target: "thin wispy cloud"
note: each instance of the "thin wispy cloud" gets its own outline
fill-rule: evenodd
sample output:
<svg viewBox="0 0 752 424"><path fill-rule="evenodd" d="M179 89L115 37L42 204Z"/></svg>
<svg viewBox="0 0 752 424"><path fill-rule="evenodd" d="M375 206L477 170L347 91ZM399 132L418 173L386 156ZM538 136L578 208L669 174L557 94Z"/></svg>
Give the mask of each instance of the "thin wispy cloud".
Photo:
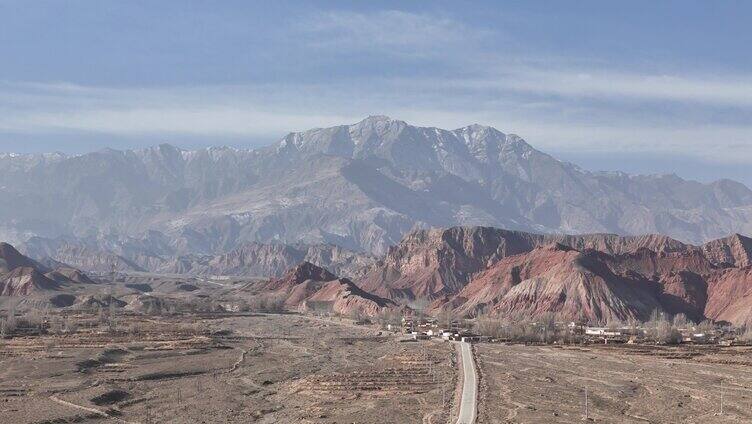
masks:
<svg viewBox="0 0 752 424"><path fill-rule="evenodd" d="M420 125L454 128L476 122L519 134L535 146L551 152L678 152L692 157L739 163L752 163L752 75L743 67L712 70L683 67L661 67L659 62L647 69L607 57L599 58L580 52L538 49L530 39L537 31L519 35L515 31L536 23L512 17L508 20L471 18L457 10L453 12L358 9L345 10L309 8L269 25L266 32L232 19L229 41L253 40L250 50L232 50L231 65L219 62L216 68L221 77L239 63L254 76L227 83L193 80L187 83L117 84L23 81L16 78L0 82L0 133L52 139L58 134L94 134L106 143L110 136L178 143L184 138L203 139L207 145L224 136L270 143L290 131L355 122L370 114L385 114ZM204 40L198 47L205 48L213 61L216 44ZM185 68L169 67L169 74ZM265 64L274 68L265 73Z"/></svg>
<svg viewBox="0 0 752 424"><path fill-rule="evenodd" d="M695 123L679 118L641 124L612 111L580 106L578 113L563 110L570 106L554 99L541 103L539 86L532 91L510 82L510 87L494 82L483 84L476 80L460 81L436 81L433 87L442 86L442 90L429 90L426 82L384 79L370 82L371 94L346 83L216 86L135 89L86 87L68 84L44 84L0 85L0 96L16 106L6 109L0 118L0 131L19 133L53 133L57 131L76 131L118 135L140 135L157 139L168 138L179 143L181 136L223 136L261 138L272 142L287 132L354 122L370 114L383 113L420 125L454 128L476 122L495 126L503 131L517 133L539 148L551 151L569 150L587 152L626 151L663 152L680 151L684 154L735 162L752 160L751 125L744 124ZM660 99L677 101L671 93ZM458 90L447 93L447 87L460 86ZM503 100L513 90L516 98ZM615 93L605 93L609 98Z"/></svg>
<svg viewBox="0 0 752 424"><path fill-rule="evenodd" d="M296 29L309 36L308 43L319 48L342 48L363 50L375 48L392 49L404 49L423 54L431 54L434 47L479 40L490 32L484 30L468 27L459 21L443 16L405 12L397 10L386 10L372 13L363 13L339 11L332 11L314 14L303 18L296 22Z"/></svg>
<svg viewBox="0 0 752 424"><path fill-rule="evenodd" d="M469 85L481 88L496 88L504 90L516 90L527 93L550 94L575 98L587 98L604 99L623 98L627 99L688 102L711 104L722 104L736 106L752 106L752 76L729 75L724 77L638 74L615 71L590 70L574 71L565 69L559 70L537 70L528 68L511 73L506 71L496 79L486 79L478 81L458 81L459 85Z"/></svg>

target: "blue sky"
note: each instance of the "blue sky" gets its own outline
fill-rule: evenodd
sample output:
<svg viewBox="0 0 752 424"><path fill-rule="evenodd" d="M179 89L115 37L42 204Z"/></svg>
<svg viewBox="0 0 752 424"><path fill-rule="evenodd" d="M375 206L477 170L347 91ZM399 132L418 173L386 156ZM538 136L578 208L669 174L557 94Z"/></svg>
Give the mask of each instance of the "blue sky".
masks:
<svg viewBox="0 0 752 424"><path fill-rule="evenodd" d="M430 2L150 1L0 1L0 151L86 151L108 147L123 148L140 147L165 142L189 148L210 145L254 146L271 143L289 131L355 122L370 114L384 114L420 125L454 128L477 122L520 135L537 148L592 169L620 169L632 172L675 172L683 176L705 180L728 177L752 183L752 73L751 2L612 2L592 1L560 2L434 1Z"/></svg>

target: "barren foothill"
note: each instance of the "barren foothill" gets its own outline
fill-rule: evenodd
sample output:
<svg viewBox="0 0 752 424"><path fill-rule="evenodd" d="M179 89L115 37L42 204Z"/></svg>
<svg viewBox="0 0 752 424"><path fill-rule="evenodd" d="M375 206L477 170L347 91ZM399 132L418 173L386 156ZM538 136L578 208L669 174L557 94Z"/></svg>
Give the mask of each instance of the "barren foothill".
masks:
<svg viewBox="0 0 752 424"><path fill-rule="evenodd" d="M752 351L748 348L686 347L676 348L620 345L613 347L592 345L585 347L567 347L479 344L475 348L482 377L478 423L569 423L582 422L585 416L585 389L588 394L588 414L591 421L603 423L742 423L752 421Z"/></svg>
<svg viewBox="0 0 752 424"><path fill-rule="evenodd" d="M289 314L204 314L200 316L124 316L119 319L138 323L139 333L119 336L83 330L68 336L15 337L0 342L0 422L29 423L102 422L176 423L191 422L327 423L446 422L453 390L457 382L452 345L445 343L404 343L397 336L380 334L375 328L353 325L351 321ZM442 409L442 396L447 400L447 407Z"/></svg>

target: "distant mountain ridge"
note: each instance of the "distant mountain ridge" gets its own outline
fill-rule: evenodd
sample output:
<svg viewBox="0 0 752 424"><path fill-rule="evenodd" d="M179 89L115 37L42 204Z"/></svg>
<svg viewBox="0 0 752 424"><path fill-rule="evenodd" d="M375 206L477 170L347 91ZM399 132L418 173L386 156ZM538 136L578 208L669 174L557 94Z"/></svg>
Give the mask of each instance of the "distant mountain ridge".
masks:
<svg viewBox="0 0 752 424"><path fill-rule="evenodd" d="M687 244L664 235L620 236L612 234L565 235L532 233L479 226L413 230L379 259L367 257L332 246L299 246L250 244L224 255L186 260L185 266L207 267L220 274L222 270L272 270L289 269L267 280L254 279L236 290L265 299L284 301L284 308L305 311L314 310L340 313L374 315L406 305L425 305L425 311L433 314L448 310L459 316L471 316L482 313L511 318L538 318L545 314L554 314L560 319L581 319L591 322L607 322L648 319L655 310L670 316L681 313L696 321L708 319L742 325L752 325L752 239L736 234L698 245ZM55 291L65 294L64 287L75 288L72 283L92 284L92 280L79 271L64 266L54 271L23 255L7 244L0 244L0 295L22 296ZM356 275L352 279L340 278L325 267L303 260L292 266L302 254ZM43 262L59 266L62 261L48 260Z"/></svg>
<svg viewBox="0 0 752 424"><path fill-rule="evenodd" d="M92 239L110 246L112 251L127 247L158 256L221 255L248 243L325 244L382 255L412 229L461 225L481 225L548 233L585 233L604 232L630 235L657 233L697 244L733 233L752 233L752 190L729 179L703 184L668 175L635 176L616 172L589 172L538 151L517 136L477 124L450 131L416 126L383 116L372 116L359 123L292 133L271 146L253 150L215 148L187 151L168 145L133 151L106 150L82 155L0 155L0 238L20 244L32 237Z"/></svg>
<svg viewBox="0 0 752 424"><path fill-rule="evenodd" d="M52 239L34 237L19 247L25 254L43 262L50 261L67 264L84 270L100 273L109 273L114 270L121 272L150 272L166 274L221 275L256 277L280 277L289 269L300 262L307 261L326 268L344 277L353 278L360 277L368 265L376 261L376 257L362 252L353 252L334 245L312 245L300 244L290 245L278 243L244 243L226 253L216 254L192 254L171 256L169 252L152 250L139 241L135 243L98 239L79 239L68 237Z"/></svg>

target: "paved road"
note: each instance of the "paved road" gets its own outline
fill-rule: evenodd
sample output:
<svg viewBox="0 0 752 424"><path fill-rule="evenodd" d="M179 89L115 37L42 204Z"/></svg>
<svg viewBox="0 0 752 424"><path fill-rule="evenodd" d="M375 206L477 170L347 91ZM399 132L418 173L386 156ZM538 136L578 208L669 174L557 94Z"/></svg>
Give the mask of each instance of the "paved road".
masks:
<svg viewBox="0 0 752 424"><path fill-rule="evenodd" d="M475 364L471 349L470 343L462 342L458 344L462 359L464 380L459 413L457 424L471 424L475 423L476 416L477 394L477 377Z"/></svg>

